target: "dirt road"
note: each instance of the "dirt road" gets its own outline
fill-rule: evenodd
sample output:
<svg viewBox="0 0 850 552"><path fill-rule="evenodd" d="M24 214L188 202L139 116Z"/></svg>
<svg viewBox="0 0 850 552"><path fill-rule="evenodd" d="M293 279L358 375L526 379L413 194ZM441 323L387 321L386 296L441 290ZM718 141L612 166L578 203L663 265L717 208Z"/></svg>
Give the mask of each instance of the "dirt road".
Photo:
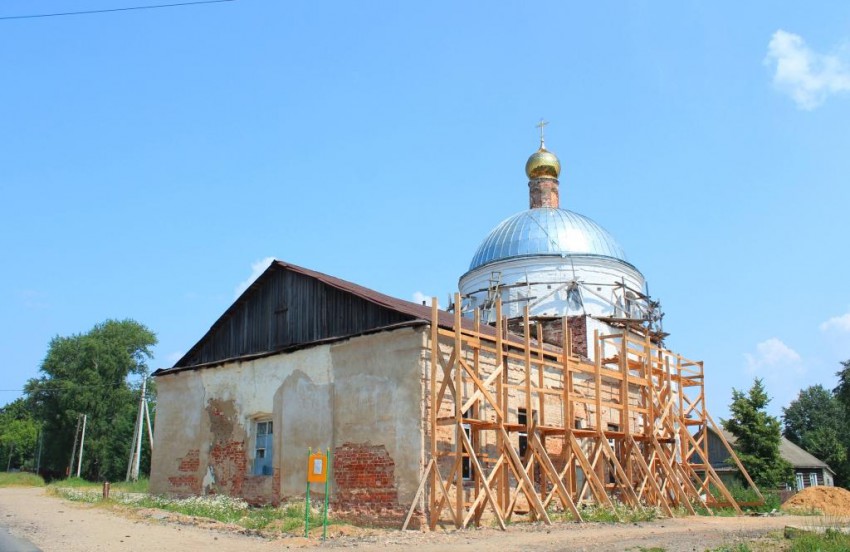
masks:
<svg viewBox="0 0 850 552"><path fill-rule="evenodd" d="M0 488L0 524L7 526L13 535L27 539L46 552L86 552L99 551L122 552L149 550L240 552L255 552L297 548L305 550L334 547L352 547L362 550L416 550L420 552L435 552L447 549L474 552L497 549L503 552L518 550L622 551L659 546L669 551L697 552L780 530L787 524L813 525L813 518L776 517L708 518L703 517L672 519L636 524L560 524L549 527L517 523L504 532L489 528L474 530L430 533L382 531L364 532L356 536L341 536L332 528L330 540L323 546L318 540L293 537L269 540L228 531L220 531L172 523L154 518L134 519L106 509L47 496L42 488Z"/></svg>

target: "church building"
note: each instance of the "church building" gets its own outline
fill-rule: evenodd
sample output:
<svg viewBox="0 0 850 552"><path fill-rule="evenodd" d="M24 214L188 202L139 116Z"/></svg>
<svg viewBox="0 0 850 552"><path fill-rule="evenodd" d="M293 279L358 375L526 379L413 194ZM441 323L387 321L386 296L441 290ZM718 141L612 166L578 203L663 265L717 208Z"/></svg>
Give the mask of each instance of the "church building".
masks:
<svg viewBox="0 0 850 552"><path fill-rule="evenodd" d="M612 236L591 219L561 207L560 160L544 146L541 126L540 148L526 162L530 207L498 224L476 250L448 310L401 300L335 277L277 260L214 322L209 330L173 367L155 371L158 394L150 486L151 493L177 495L222 494L273 505L304 494L308 449L330 451L331 502L335 515L395 525L448 521L458 527L478 523L487 509L502 527L514 514L548 522L552 507L581 518L576 506L582 503L653 505L672 515L676 505L693 513L693 501L705 500L709 484L722 490L725 506L738 508L707 460L707 444L699 435L715 425L705 410L703 366L663 348L659 306L648 297L644 278Z"/></svg>

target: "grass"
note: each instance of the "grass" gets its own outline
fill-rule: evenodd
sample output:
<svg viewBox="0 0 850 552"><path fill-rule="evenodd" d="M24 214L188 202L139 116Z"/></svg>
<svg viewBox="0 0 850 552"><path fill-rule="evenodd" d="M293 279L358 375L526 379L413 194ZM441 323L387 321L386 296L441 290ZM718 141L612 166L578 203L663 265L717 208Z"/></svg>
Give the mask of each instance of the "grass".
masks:
<svg viewBox="0 0 850 552"><path fill-rule="evenodd" d="M251 507L245 501L225 496L201 496L182 499L174 499L146 494L147 483L135 485L116 484L112 486L110 500L104 501L101 494L101 484L84 483L77 480L70 481L71 485L64 485L67 480L51 484L49 489L51 493L73 501L102 504L109 506L120 506L135 509L150 508L232 524L254 531L299 534L304 534L305 508L303 503L294 503L276 507ZM320 527L322 522L321 513L311 508L310 517L310 528ZM329 517L328 525L340 523Z"/></svg>
<svg viewBox="0 0 850 552"><path fill-rule="evenodd" d="M746 543L737 543L733 545L724 545L720 547L714 549L709 552L753 552L751 547Z"/></svg>
<svg viewBox="0 0 850 552"><path fill-rule="evenodd" d="M46 482L38 475L26 472L0 472L0 487L44 487Z"/></svg>
<svg viewBox="0 0 850 552"><path fill-rule="evenodd" d="M764 498L764 503L759 506L752 506L742 507L743 511L749 513L755 512L762 513L766 513L780 509L781 503L779 493L775 491L766 491L762 493ZM752 503L760 501L759 495L755 489L738 485L731 485L726 488L737 503ZM713 484L710 487L711 494L716 501L723 503L727 500ZM732 508L719 508L712 511L719 515L724 515L723 510L732 510L732 515L737 515Z"/></svg>
<svg viewBox="0 0 850 552"><path fill-rule="evenodd" d="M805 534L793 539L789 552L847 552L850 548L850 535L834 530L828 530L824 534Z"/></svg>
<svg viewBox="0 0 850 552"><path fill-rule="evenodd" d="M796 507L791 507L787 508L783 507L782 509L783 513L790 515L799 516L822 516L823 512L820 510L813 507L804 508Z"/></svg>
<svg viewBox="0 0 850 552"><path fill-rule="evenodd" d="M65 479L55 481L50 483L49 487L54 488L63 488L101 490L104 482L94 482L75 477L70 477ZM149 481L147 478L142 478L137 481L121 482L111 483L110 487L112 492L143 493L148 493Z"/></svg>
<svg viewBox="0 0 850 552"><path fill-rule="evenodd" d="M800 532L794 532L792 537L787 538L780 532L770 534L759 538L733 544L725 545L705 552L763 552L767 551L798 552L850 552L850 535L841 531L847 527L846 520L824 518L825 522L812 525L808 533L804 527ZM826 527L826 531L821 533L814 532L815 529Z"/></svg>

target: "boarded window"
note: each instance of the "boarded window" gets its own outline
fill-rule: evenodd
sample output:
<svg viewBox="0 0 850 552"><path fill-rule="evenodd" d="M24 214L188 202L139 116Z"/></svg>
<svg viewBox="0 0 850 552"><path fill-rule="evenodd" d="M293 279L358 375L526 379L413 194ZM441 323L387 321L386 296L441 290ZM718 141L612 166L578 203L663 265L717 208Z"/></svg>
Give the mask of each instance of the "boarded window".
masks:
<svg viewBox="0 0 850 552"><path fill-rule="evenodd" d="M272 475L273 443L273 422L269 420L256 421L255 450L253 472L254 475Z"/></svg>

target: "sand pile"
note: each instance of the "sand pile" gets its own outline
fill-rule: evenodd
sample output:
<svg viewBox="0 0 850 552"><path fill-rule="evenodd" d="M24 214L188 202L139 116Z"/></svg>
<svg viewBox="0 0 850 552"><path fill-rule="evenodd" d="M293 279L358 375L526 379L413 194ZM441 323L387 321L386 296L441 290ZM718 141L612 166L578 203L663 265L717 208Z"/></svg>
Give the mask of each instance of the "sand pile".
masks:
<svg viewBox="0 0 850 552"><path fill-rule="evenodd" d="M792 510L796 509L805 510L818 510L827 515L850 517L850 491L837 487L816 486L807 488L797 493L787 500L781 507L785 510Z"/></svg>

